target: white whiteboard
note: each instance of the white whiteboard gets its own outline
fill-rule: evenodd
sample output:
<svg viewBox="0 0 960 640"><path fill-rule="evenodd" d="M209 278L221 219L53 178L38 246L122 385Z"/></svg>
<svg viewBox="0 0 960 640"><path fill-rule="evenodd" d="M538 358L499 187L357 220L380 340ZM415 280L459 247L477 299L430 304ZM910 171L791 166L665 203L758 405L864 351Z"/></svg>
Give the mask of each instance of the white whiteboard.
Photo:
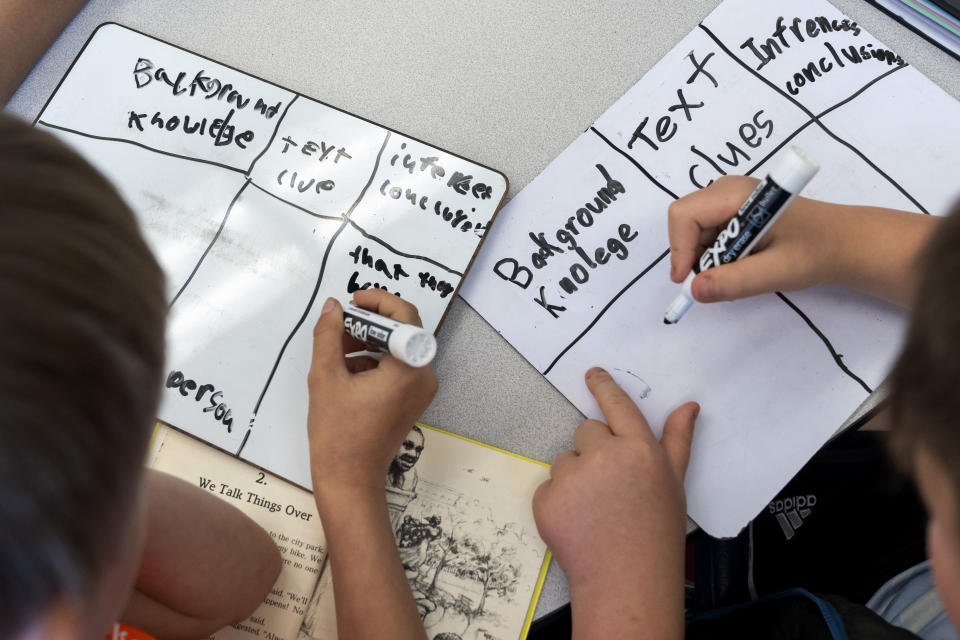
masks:
<svg viewBox="0 0 960 640"><path fill-rule="evenodd" d="M326 296L347 302L356 288L383 287L417 305L426 328L437 329L507 191L507 179L500 173L381 126L119 25L106 23L93 34L38 117L36 125L60 136L106 174L133 208L165 272L171 304L168 330L167 379L158 418L307 488L311 486L306 435L306 375L310 362L312 329Z"/></svg>
<svg viewBox="0 0 960 640"><path fill-rule="evenodd" d="M960 105L828 3L821 0L785 3L756 0L726 0L593 124L505 207L461 293L465 299L588 417L602 417L582 379L589 366L602 365L631 393L658 433L668 412L688 399L702 402L686 484L689 516L717 537L734 535L755 516L884 378L897 352L906 319L904 311L848 291L827 288L693 308L677 326L663 326L663 312L680 288L669 280L667 208L672 201L726 173L764 176L768 164L785 145L800 145L823 165L804 195L833 202L884 206L918 212L945 213L960 192L952 170L960 164ZM586 258L557 239L556 232L571 224ZM624 260L605 252L606 262L598 265L594 253L611 239ZM617 197L606 204L595 200L604 186Z"/></svg>

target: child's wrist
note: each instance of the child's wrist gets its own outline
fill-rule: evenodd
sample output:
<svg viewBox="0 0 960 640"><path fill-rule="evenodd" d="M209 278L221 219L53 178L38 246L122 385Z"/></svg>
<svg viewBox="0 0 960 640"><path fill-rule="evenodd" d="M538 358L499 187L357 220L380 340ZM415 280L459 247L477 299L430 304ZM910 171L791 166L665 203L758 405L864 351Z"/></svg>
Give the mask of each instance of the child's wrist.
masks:
<svg viewBox="0 0 960 640"><path fill-rule="evenodd" d="M565 575L568 581L571 599L584 603L590 603L610 600L615 594L628 590L630 585L636 582L636 576L642 576L648 573L651 567L645 567L630 550L624 550L607 558L603 553L596 554L580 567L564 567Z"/></svg>
<svg viewBox="0 0 960 640"><path fill-rule="evenodd" d="M616 572L586 583L570 583L570 594L573 613L574 637L578 637L577 629L589 629L591 635L601 629L604 638L634 638L641 627L650 637L665 638L682 638L684 605L682 581L671 575L666 581L659 581L644 571L644 567L634 567L628 579L622 579L623 573Z"/></svg>
<svg viewBox="0 0 960 640"><path fill-rule="evenodd" d="M321 519L331 516L346 510L350 510L386 507L386 496L383 482L353 483L340 483L314 477L314 493Z"/></svg>
<svg viewBox="0 0 960 640"><path fill-rule="evenodd" d="M811 286L824 285L840 285L847 286L852 277L853 266L850 260L851 240L848 230L850 226L850 216L849 207L834 204L817 202L816 207L811 213L817 218L813 227L818 237L814 256L815 264Z"/></svg>

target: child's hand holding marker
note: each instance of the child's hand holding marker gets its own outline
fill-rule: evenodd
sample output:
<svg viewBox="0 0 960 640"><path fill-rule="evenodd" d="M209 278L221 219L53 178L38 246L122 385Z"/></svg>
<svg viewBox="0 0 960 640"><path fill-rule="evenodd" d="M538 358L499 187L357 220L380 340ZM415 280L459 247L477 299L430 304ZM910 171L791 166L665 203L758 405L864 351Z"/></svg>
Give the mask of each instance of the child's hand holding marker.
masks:
<svg viewBox="0 0 960 640"><path fill-rule="evenodd" d="M309 392L308 432L311 450L311 468L319 503L327 494L359 489L382 495L387 468L405 436L435 395L438 383L432 366L413 367L388 353L379 361L367 356L345 357L348 353L369 350L368 346L344 332L344 308L333 298L326 301L314 330L313 360L308 378ZM353 299L356 306L405 324L419 327L422 323L414 305L384 291L373 289L357 291Z"/></svg>
<svg viewBox="0 0 960 640"><path fill-rule="evenodd" d="M346 638L426 638L399 556L387 510L385 483L388 467L408 432L433 398L439 386L433 368L427 363L433 354L414 329L395 324L422 325L416 307L384 290L358 290L354 296L350 329L357 323L367 329L355 333L376 347L390 349L422 366L414 367L387 352L379 361L366 355L346 358L346 354L371 348L345 332L345 309L335 298L326 299L314 329L313 359L308 377L309 396L308 429L312 480L318 509L326 537L336 601L338 637ZM371 327L383 340L370 336ZM393 334L404 340L394 345Z"/></svg>
<svg viewBox="0 0 960 640"><path fill-rule="evenodd" d="M433 334L419 326L406 323L374 313L350 303L344 310L344 329L348 337L353 339L360 347L369 347L375 350L389 353L403 362L414 367L422 367L431 363L436 353L437 344ZM350 341L344 341L345 350Z"/></svg>
<svg viewBox="0 0 960 640"><path fill-rule="evenodd" d="M934 217L875 207L843 205L796 197L784 210L781 216L741 259L693 273L694 266L759 185L759 180L743 176L725 176L703 189L691 193L670 204L668 222L672 281L679 283L693 275L690 287L693 299L702 303L728 301L776 291L792 291L825 284L842 285L903 306L911 300L915 278L913 258L937 222Z"/></svg>
<svg viewBox="0 0 960 640"><path fill-rule="evenodd" d="M795 290L814 285L824 280L827 265L832 262L822 230L828 223L829 205L800 197L793 202L774 226L758 243L751 255L739 261L712 268L697 275L692 282L693 298L703 303L733 300L779 290ZM713 242L717 235L759 183L757 179L744 176L725 176L707 187L676 200L670 207L668 221L671 258L670 278L680 284L690 272L696 260Z"/></svg>
<svg viewBox="0 0 960 640"><path fill-rule="evenodd" d="M671 276L674 281L683 282L682 292L666 310L664 324L677 323L695 300L708 301L738 297L744 283L738 288L731 285L732 291L724 290L725 280L721 280L719 288L715 279L696 276L714 269L729 267L763 245L764 238L795 197L819 170L820 166L795 147L791 147L778 158L767 177L758 183L743 201L728 191L719 208L697 208L696 217L682 216L674 212L687 209L679 200L670 206L668 225L671 243ZM780 271L788 265L775 261L778 269L767 271L765 281L746 283L761 286L789 275ZM693 292L693 283L697 280L697 292ZM770 254L765 254L766 262L770 262ZM716 297L725 293L730 297ZM698 255L693 252L700 248Z"/></svg>

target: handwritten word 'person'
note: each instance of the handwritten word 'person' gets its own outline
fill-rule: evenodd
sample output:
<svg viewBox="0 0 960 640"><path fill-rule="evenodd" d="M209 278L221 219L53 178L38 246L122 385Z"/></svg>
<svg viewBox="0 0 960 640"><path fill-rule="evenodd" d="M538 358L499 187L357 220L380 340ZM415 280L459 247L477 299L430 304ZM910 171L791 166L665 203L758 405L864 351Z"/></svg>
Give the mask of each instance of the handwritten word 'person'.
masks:
<svg viewBox="0 0 960 640"><path fill-rule="evenodd" d="M229 407L221 399L223 392L216 390L214 385L210 384L198 385L195 380L186 378L181 371L174 370L170 372L165 383L166 389L176 389L182 397L192 396L196 402L201 402L205 394L210 393L207 397L209 405L203 408L203 413L212 413L215 420L219 421L227 427L227 431L231 433L233 421Z"/></svg>

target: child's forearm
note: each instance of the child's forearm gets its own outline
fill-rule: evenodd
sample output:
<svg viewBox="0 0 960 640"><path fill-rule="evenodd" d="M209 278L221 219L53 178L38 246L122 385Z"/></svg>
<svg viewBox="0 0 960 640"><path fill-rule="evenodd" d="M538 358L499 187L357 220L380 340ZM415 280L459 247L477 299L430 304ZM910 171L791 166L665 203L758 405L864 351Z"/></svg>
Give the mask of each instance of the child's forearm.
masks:
<svg viewBox="0 0 960 640"><path fill-rule="evenodd" d="M437 378L431 366L414 368L386 353L378 362L371 359L360 370L346 360L345 349L356 351L365 348L359 342L344 338L344 316L341 304L333 298L326 300L314 329L314 353L308 379L309 390L308 429L313 486L319 513L326 537L333 580L339 638L425 639L425 632L399 557L387 509L385 481L390 464L411 428L437 391ZM352 303L400 322L422 326L416 307L381 289L356 291Z"/></svg>
<svg viewBox="0 0 960 640"><path fill-rule="evenodd" d="M335 595L338 635L343 638L406 640L424 640L426 636L406 577L403 570L390 524L384 490L359 489L355 492L324 496L320 491L317 501L327 542Z"/></svg>
<svg viewBox="0 0 960 640"><path fill-rule="evenodd" d="M874 207L837 206L818 203L834 209L833 214L837 223L837 233L833 234L833 258L835 266L827 277L827 281L846 286L905 307L911 304L918 274L917 259L928 238L939 223L938 217Z"/></svg>
<svg viewBox="0 0 960 640"><path fill-rule="evenodd" d="M649 638L659 640L680 640L684 634L683 580L678 580L682 567L669 575L654 576L650 567L637 567L637 573L625 582L612 580L605 588L586 591L571 585L572 640L584 640L592 638L604 638L610 640L641 638Z"/></svg>
<svg viewBox="0 0 960 640"><path fill-rule="evenodd" d="M4 61L0 68L0 105L6 104L10 97L39 59L81 7L85 4L86 0L5 0L0 7L0 57Z"/></svg>
<svg viewBox="0 0 960 640"><path fill-rule="evenodd" d="M916 259L930 234L938 224L936 217L876 207L842 205L797 197L750 254L741 260L707 269L694 278L691 289L694 298L701 302L729 301L776 291L794 291L822 284L836 284L850 287L903 306L910 306L916 284ZM759 182L742 176L725 176L708 187L687 195L671 204L668 212L671 259L671 279L678 283L683 281L704 249L728 223Z"/></svg>

